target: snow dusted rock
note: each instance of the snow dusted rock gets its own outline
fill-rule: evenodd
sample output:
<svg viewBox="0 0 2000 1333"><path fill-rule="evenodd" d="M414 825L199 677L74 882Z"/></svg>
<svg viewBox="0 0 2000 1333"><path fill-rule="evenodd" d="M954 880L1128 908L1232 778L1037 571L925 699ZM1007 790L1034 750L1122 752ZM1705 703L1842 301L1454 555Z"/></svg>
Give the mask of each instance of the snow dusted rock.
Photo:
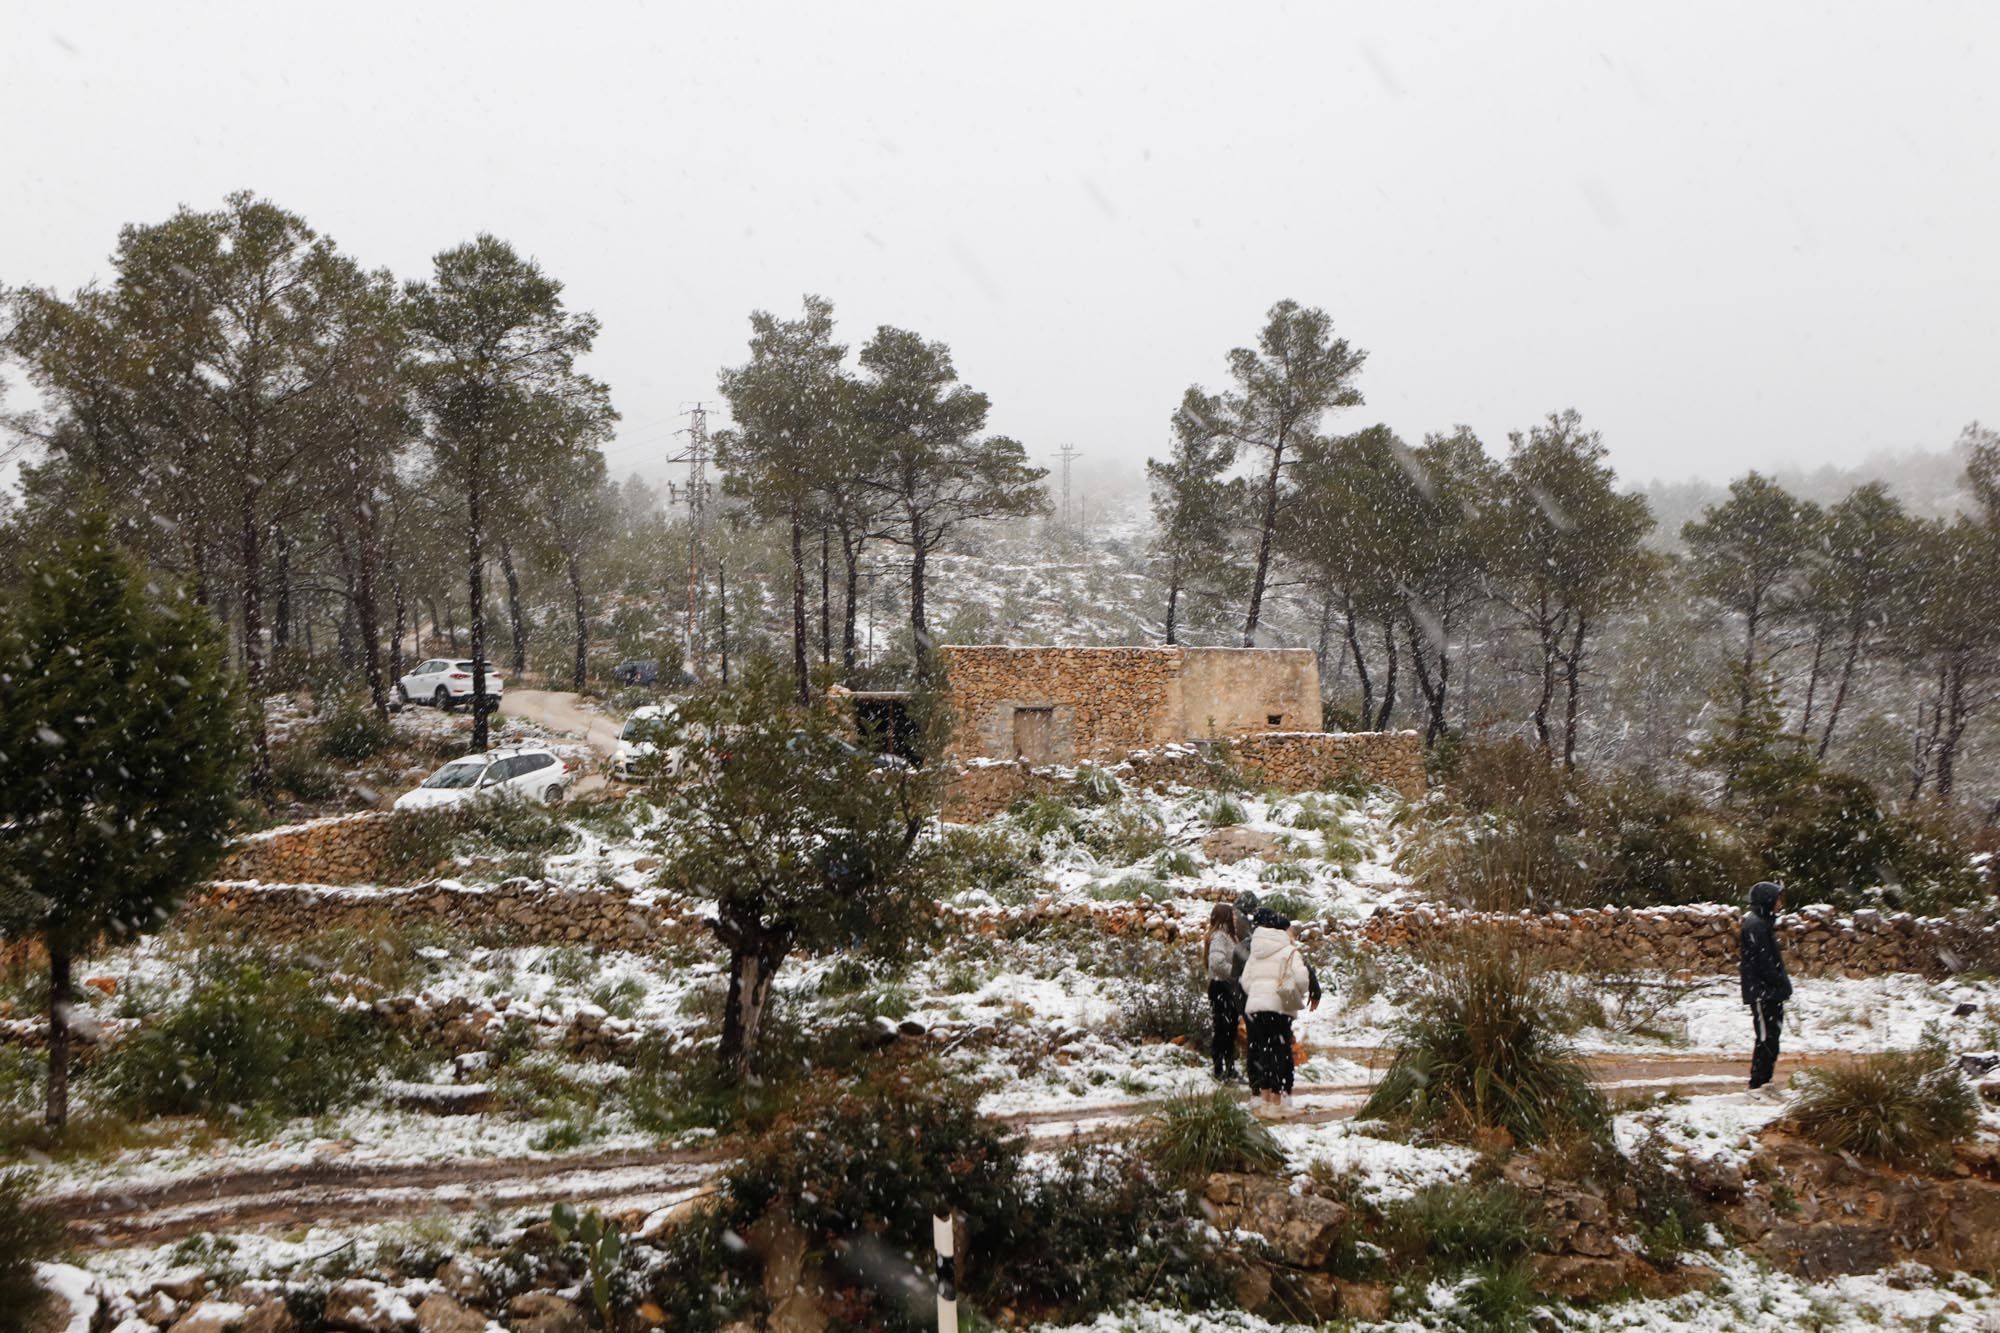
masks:
<svg viewBox="0 0 2000 1333"><path fill-rule="evenodd" d="M1294 858L1280 835L1241 826L1231 826L1211 831L1201 841L1202 851L1216 864L1227 865L1252 857L1271 863L1288 861Z"/></svg>
<svg viewBox="0 0 2000 1333"><path fill-rule="evenodd" d="M160 1328L169 1327L182 1305L164 1291L155 1290L145 1295L136 1303L136 1316L148 1323Z"/></svg>
<svg viewBox="0 0 2000 1333"><path fill-rule="evenodd" d="M328 1327L347 1333L390 1333L412 1327L416 1321L415 1311L399 1292L380 1283L362 1280L351 1280L337 1285L329 1294L325 1308L325 1321Z"/></svg>
<svg viewBox="0 0 2000 1333"><path fill-rule="evenodd" d="M509 1327L517 1333L588 1333L588 1325L582 1313L575 1304L551 1293L534 1292L515 1297L509 1304Z"/></svg>
<svg viewBox="0 0 2000 1333"><path fill-rule="evenodd" d="M252 1307L238 1329L238 1333L297 1333L297 1326L283 1298L271 1297Z"/></svg>
<svg viewBox="0 0 2000 1333"><path fill-rule="evenodd" d="M427 1297L416 1310L416 1322L420 1333L484 1333L487 1323L486 1317L469 1309L451 1296L440 1292Z"/></svg>
<svg viewBox="0 0 2000 1333"><path fill-rule="evenodd" d="M53 1297L48 1312L64 1322L47 1324L48 1328L65 1333L88 1333L106 1301L107 1293L99 1280L83 1269L61 1263L36 1263L35 1270L36 1282Z"/></svg>
<svg viewBox="0 0 2000 1333"><path fill-rule="evenodd" d="M1238 1173L1216 1173L1208 1178L1204 1196L1212 1223L1221 1231L1244 1230L1263 1236L1279 1259L1296 1268L1314 1269L1324 1264L1349 1214L1342 1204L1310 1193L1293 1194L1288 1181Z"/></svg>
<svg viewBox="0 0 2000 1333"><path fill-rule="evenodd" d="M433 1276L447 1294L462 1303L482 1304L489 1296L489 1285L483 1273L474 1263L455 1257L441 1264Z"/></svg>
<svg viewBox="0 0 2000 1333"><path fill-rule="evenodd" d="M250 1312L239 1303L216 1300L202 1300L190 1308L171 1325L171 1333L228 1333L242 1323Z"/></svg>

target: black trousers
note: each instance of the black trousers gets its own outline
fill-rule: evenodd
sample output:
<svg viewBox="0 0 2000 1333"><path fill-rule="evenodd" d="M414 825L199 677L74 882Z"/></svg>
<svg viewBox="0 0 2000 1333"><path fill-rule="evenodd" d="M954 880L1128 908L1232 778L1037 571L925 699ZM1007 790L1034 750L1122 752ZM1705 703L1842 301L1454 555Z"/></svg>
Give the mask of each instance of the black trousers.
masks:
<svg viewBox="0 0 2000 1333"><path fill-rule="evenodd" d="M1780 1037L1784 1012L1784 1002L1772 1000L1757 1000L1750 1004L1755 1040L1748 1087L1755 1089L1763 1086L1771 1081L1780 1051Z"/></svg>
<svg viewBox="0 0 2000 1333"><path fill-rule="evenodd" d="M1210 980L1208 990L1212 1021L1211 1060L1213 1072L1218 1076L1235 1073L1236 1068L1236 1030L1244 999L1240 986L1233 980Z"/></svg>
<svg viewBox="0 0 2000 1333"><path fill-rule="evenodd" d="M1255 1012L1247 1015L1249 1084L1253 1091L1284 1092L1290 1085L1292 1074L1292 1017L1283 1012Z"/></svg>

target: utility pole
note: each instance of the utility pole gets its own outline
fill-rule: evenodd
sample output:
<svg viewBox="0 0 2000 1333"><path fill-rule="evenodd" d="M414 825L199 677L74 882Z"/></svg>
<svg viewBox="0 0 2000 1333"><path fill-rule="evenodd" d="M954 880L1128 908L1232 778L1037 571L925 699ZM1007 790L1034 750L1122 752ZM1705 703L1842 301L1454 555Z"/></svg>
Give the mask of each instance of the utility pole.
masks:
<svg viewBox="0 0 2000 1333"><path fill-rule="evenodd" d="M1064 443L1059 449L1061 472L1061 525L1065 531L1071 530L1071 463L1080 454L1072 443Z"/></svg>
<svg viewBox="0 0 2000 1333"><path fill-rule="evenodd" d="M704 475L709 452L705 405L696 401L686 411L690 424L683 433L689 438L686 450L668 459L669 463L685 463L689 469L686 493L689 518L688 556L684 636L687 667L698 675L702 654L699 616L701 592L700 576L706 505L707 482Z"/></svg>

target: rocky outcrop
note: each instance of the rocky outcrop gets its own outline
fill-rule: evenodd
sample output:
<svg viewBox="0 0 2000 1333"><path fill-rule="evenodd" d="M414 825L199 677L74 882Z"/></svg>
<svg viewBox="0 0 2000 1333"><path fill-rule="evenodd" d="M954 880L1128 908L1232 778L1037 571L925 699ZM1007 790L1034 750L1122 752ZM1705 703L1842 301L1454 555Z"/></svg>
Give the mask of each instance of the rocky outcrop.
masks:
<svg viewBox="0 0 2000 1333"><path fill-rule="evenodd" d="M1984 1143L1962 1147L1951 1167L1939 1174L1899 1171L1846 1154L1829 1153L1780 1129L1768 1130L1742 1174L1745 1185L1740 1201L1728 1213L1729 1224L1761 1259L1811 1280L1874 1271L1913 1261L1939 1272L1992 1272L2000 1267L2000 1144Z"/></svg>

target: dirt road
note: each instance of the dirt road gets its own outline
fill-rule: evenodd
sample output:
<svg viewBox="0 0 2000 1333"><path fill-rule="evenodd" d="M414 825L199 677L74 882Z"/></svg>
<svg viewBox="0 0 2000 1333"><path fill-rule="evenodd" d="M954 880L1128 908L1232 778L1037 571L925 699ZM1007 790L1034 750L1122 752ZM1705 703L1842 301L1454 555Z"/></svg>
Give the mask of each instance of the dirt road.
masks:
<svg viewBox="0 0 2000 1333"><path fill-rule="evenodd" d="M504 715L516 716L554 731L570 733L584 738L600 754L608 757L615 754L623 718L579 706L579 696L573 693L522 689L510 690L503 695L500 712Z"/></svg>
<svg viewBox="0 0 2000 1333"><path fill-rule="evenodd" d="M165 1243L203 1232L295 1227L316 1223L350 1224L494 1208L528 1211L561 1202L590 1202L611 1213L657 1211L701 1192L727 1158L712 1150L619 1151L530 1159L479 1158L389 1165L324 1162L298 1168L220 1172L149 1185L108 1186L43 1197L80 1245L99 1247ZM1588 1062L1600 1087L1616 1101L1653 1093L1707 1096L1741 1091L1748 1056L1713 1053L1596 1058ZM1135 1098L996 1116L1023 1132L1034 1146L1130 1137L1137 1123L1160 1105L1159 1098ZM1366 1098L1373 1079L1300 1086L1290 1122L1319 1123L1351 1117ZM1324 1051L1379 1069L1388 1053L1366 1047ZM1785 1072L1818 1064L1837 1056L1786 1057Z"/></svg>

